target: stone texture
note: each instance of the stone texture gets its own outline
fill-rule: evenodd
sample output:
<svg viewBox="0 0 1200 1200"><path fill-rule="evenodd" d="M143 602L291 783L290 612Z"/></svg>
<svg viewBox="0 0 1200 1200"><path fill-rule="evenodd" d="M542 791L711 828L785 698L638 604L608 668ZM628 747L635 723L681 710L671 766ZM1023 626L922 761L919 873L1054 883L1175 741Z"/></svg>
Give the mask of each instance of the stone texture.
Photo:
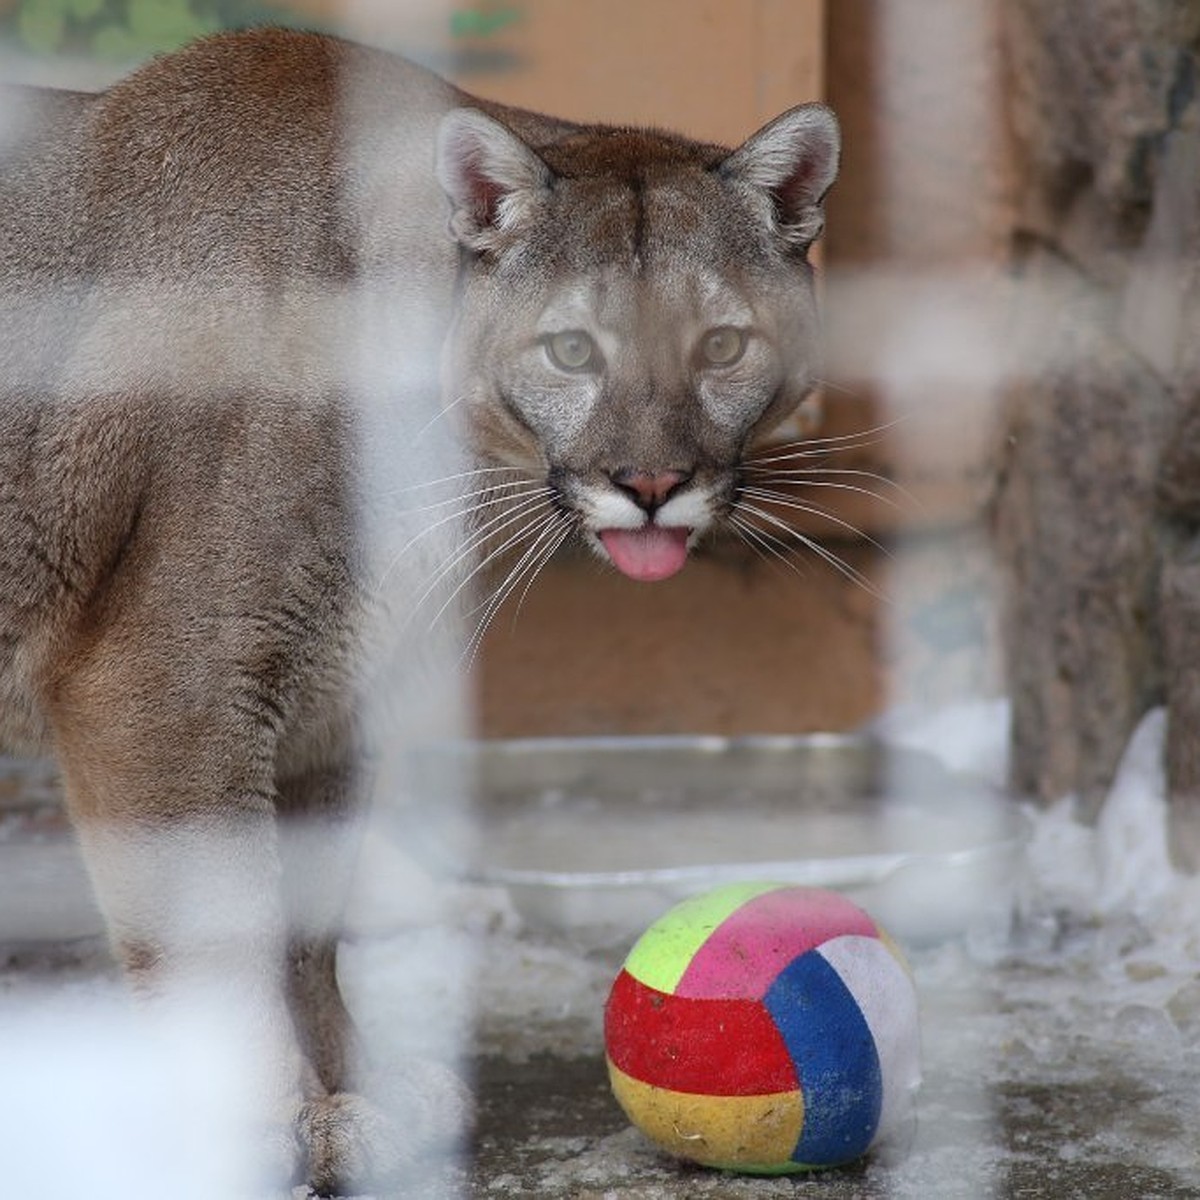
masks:
<svg viewBox="0 0 1200 1200"><path fill-rule="evenodd" d="M1186 550L1171 557L1164 570L1162 598L1166 659L1173 665L1167 676L1167 699L1169 710L1166 758L1167 775L1170 780L1173 824L1172 853L1176 861L1194 870L1200 867L1200 737L1196 736L1200 726L1200 544L1193 542Z"/></svg>
<svg viewBox="0 0 1200 1200"><path fill-rule="evenodd" d="M1148 706L1165 700L1171 705L1169 773L1180 813L1200 799L1200 570L1195 549L1200 513L1200 157L1200 8L1187 0L1101 0L1087 5L1011 0L1004 4L1012 121L1022 185L1015 241L1022 326L1017 345L1021 369L1008 398L1006 449L996 507L998 541L1008 568L1008 671L1014 703L1013 785L1045 800L1073 791L1093 810L1101 800L1132 728ZM1188 840L1182 817L1177 823L1177 858L1197 866L1200 838Z"/></svg>
<svg viewBox="0 0 1200 1200"><path fill-rule="evenodd" d="M1052 799L1074 791L1092 811L1103 797L1131 729L1159 692L1155 591L1157 544L1154 529L1156 464L1171 417L1164 385L1114 336L1112 304L1082 275L1039 249L1022 274L1031 301L1024 315L1039 339L1055 350L1030 378L1014 386L1008 413L1008 457L1003 469L998 528L1001 556L1011 573L1008 621L1009 683L1014 699L1014 785L1022 793Z"/></svg>

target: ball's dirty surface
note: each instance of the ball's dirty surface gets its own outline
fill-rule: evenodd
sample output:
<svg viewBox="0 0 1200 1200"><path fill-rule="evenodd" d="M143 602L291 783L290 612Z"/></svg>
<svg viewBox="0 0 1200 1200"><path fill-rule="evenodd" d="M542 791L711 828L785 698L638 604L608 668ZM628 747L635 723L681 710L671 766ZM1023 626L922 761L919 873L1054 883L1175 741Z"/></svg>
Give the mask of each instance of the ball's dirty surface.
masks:
<svg viewBox="0 0 1200 1200"><path fill-rule="evenodd" d="M774 1174L835 1166L859 1158L881 1140L909 1125L920 1074L917 999L911 976L897 947L869 914L838 893L813 888L753 883L728 885L680 903L652 925L635 944L613 986L605 1010L605 1049L614 1093L630 1120L664 1150L704 1165L752 1173Z"/></svg>

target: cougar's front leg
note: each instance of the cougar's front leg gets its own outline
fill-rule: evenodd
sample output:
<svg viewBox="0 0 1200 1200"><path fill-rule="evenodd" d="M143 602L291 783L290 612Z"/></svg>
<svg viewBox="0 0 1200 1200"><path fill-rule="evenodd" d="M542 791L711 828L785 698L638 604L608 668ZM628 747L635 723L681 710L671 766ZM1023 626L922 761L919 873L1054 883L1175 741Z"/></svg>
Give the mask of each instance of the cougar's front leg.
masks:
<svg viewBox="0 0 1200 1200"><path fill-rule="evenodd" d="M337 977L337 947L359 847L359 810L356 767L350 764L283 776L277 784L284 909L288 925L287 954L287 996L300 1042L324 1092L335 1093L349 1089L356 1050L352 1024L343 1001Z"/></svg>
<svg viewBox="0 0 1200 1200"><path fill-rule="evenodd" d="M319 1082L298 1115L298 1132L306 1153L308 1181L319 1194L330 1194L392 1178L404 1163L401 1134L379 1108L353 1090L359 1047L337 980L337 946L360 843L358 773L352 763L283 776L278 784L283 893L288 926L287 995L301 1046Z"/></svg>
<svg viewBox="0 0 1200 1200"><path fill-rule="evenodd" d="M465 1085L448 1066L429 1060L367 1064L341 996L336 970L338 938L360 851L360 773L349 759L348 764L282 778L278 784L285 905L289 920L288 993L300 1042L323 1087L301 1110L300 1133L309 1155L309 1180L320 1193L390 1183L388 1194L422 1195L424 1173L449 1160L471 1122L472 1104ZM359 1094L355 1071L367 1068L382 1107Z"/></svg>
<svg viewBox="0 0 1200 1200"><path fill-rule="evenodd" d="M144 1004L152 1036L162 1036L166 1077L178 1083L181 1109L198 1096L204 1113L213 1117L213 1154L232 1154L275 1182L293 1177L299 1160L294 1124L316 1080L298 1044L287 1000L287 942L272 753L262 731L201 674L206 664L145 652L126 639L76 654L56 684L53 707L54 734L70 809L115 952ZM221 1083L221 1104L211 1101L214 1079Z"/></svg>
<svg viewBox="0 0 1200 1200"><path fill-rule="evenodd" d="M176 1080L184 1112L196 1089L202 1117L217 1117L210 1133L217 1141L211 1152L246 1162L259 1181L277 1183L296 1177L301 1161L294 1132L297 1116L315 1086L295 1034L286 996L286 928L280 889L280 868L273 814L267 797L227 787L209 793L214 805L197 814L162 813L155 802L175 791L188 768L181 764L161 779L109 765L100 776L92 766L83 774L68 757L65 770L70 806L83 814L77 821L81 844L116 953L147 1012L152 1036L162 1037L170 1079ZM221 1089L220 1113L203 1108L213 1079ZM188 1072L206 1064L194 1079Z"/></svg>

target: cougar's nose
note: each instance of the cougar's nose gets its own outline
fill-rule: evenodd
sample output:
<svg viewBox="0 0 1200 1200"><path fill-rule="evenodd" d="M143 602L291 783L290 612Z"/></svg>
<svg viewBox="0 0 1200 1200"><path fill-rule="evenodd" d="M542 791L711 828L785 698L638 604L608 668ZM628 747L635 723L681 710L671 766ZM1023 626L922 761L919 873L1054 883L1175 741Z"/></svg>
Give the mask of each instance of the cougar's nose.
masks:
<svg viewBox="0 0 1200 1200"><path fill-rule="evenodd" d="M673 492L691 477L691 472L668 470L655 473L626 468L612 472L610 477L616 486L632 496L639 506L651 513L663 504Z"/></svg>

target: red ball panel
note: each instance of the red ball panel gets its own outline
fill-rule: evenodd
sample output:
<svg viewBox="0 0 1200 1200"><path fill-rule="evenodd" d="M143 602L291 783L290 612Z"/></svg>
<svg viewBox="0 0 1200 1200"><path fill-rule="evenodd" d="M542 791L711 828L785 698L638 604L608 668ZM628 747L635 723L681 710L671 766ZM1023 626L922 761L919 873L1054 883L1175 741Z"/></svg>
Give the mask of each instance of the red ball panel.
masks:
<svg viewBox="0 0 1200 1200"><path fill-rule="evenodd" d="M797 1075L786 1044L766 1008L760 1001L738 999L706 1000L676 996L650 988L623 970L615 981L605 1009L605 1039L609 1058L622 1072L642 1082L673 1091L716 1096L749 1096L792 1091L798 1087Z"/></svg>

